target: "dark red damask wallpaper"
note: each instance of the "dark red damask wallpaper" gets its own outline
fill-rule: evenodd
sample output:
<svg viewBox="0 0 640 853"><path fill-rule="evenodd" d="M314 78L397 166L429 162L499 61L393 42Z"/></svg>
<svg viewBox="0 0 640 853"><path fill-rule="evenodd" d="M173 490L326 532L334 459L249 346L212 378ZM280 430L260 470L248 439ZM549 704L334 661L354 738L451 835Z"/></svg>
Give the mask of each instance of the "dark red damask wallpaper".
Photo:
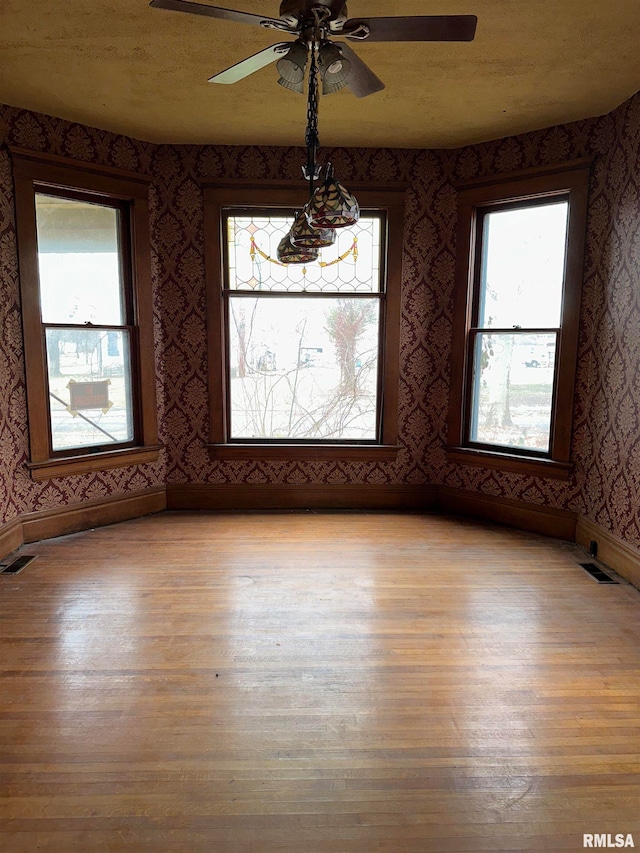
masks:
<svg viewBox="0 0 640 853"><path fill-rule="evenodd" d="M608 116L453 152L454 174L467 177L586 156L595 157L590 191L578 366L574 414L572 453L576 471L568 484L457 466L448 469L444 481L450 485L549 506L571 509L609 530L632 546L640 547L640 425L638 408L640 401L640 256L640 95L636 95Z"/></svg>
<svg viewBox="0 0 640 853"><path fill-rule="evenodd" d="M24 365L11 163L6 148L0 147L0 525L22 514L140 490L164 484L166 465L164 458L152 465L137 466L34 483L24 465L28 452ZM149 172L155 147L42 115L0 106L0 141L29 149L67 156L76 159ZM156 315L159 416L163 416L163 396L161 364L161 326ZM157 194L153 191L150 203L155 204ZM157 272L157 257L154 253L154 265Z"/></svg>
<svg viewBox="0 0 640 853"><path fill-rule="evenodd" d="M402 452L394 463L213 462L204 447L207 436L207 370L203 214L200 180L222 178L297 178L304 153L297 149L197 146L155 146L21 110L0 106L0 139L28 148L145 172L154 177L151 201L156 349L160 430L167 453L158 464L33 484L26 472L26 415L10 161L4 149L0 157L0 524L20 513L143 488L162 483L443 484L555 507L574 509L640 548L640 427L638 422L640 317L640 289L638 284L640 149L640 97L636 96L609 116L453 151L338 149L321 152L333 161L343 181L410 182L405 223L399 429ZM568 483L447 464L444 452L448 406L456 215L455 181L589 155L596 156L591 188L574 433L575 474Z"/></svg>

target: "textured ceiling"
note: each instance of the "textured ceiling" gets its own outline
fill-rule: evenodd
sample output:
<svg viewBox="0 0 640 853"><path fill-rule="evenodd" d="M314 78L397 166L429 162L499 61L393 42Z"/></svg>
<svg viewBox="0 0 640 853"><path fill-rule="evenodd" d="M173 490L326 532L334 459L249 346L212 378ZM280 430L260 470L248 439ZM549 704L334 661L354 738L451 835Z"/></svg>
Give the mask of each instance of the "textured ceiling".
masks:
<svg viewBox="0 0 640 853"><path fill-rule="evenodd" d="M320 140L322 145L418 147L453 147L606 113L640 88L640 3L636 0L450 0L388 2L384 0L349 0L349 17L409 14L477 14L478 31L474 43L387 43L351 45L387 85L383 92L358 100L346 90L320 100ZM209 76L280 39L271 32L250 26L150 8L145 0L0 0L0 101L154 142L248 144L302 144L306 117L304 97L278 87L275 67L271 65L232 87L206 83ZM222 5L257 14L277 15L279 0L223 0Z"/></svg>

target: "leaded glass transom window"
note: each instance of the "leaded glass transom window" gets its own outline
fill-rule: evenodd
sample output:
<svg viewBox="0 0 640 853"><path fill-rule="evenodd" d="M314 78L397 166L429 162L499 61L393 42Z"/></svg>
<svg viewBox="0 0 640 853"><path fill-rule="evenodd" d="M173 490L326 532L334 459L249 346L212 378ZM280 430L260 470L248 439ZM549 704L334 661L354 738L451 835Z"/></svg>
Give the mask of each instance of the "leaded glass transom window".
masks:
<svg viewBox="0 0 640 853"><path fill-rule="evenodd" d="M375 293L380 291L381 221L379 216L363 216L355 226L336 230L336 244L322 250L319 261L304 266L279 264L275 261L278 244L289 231L293 219L292 215L248 214L228 215L226 221L228 256L228 289L234 290L341 293Z"/></svg>

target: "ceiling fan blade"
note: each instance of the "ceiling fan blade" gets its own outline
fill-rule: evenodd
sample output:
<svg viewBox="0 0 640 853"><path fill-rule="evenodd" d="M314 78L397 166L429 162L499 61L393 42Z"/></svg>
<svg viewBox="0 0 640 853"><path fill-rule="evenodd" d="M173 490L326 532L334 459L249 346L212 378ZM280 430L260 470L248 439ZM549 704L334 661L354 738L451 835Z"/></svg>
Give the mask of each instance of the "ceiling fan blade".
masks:
<svg viewBox="0 0 640 853"><path fill-rule="evenodd" d="M296 32L289 28L281 19L268 16L262 16L199 3L188 0L151 0L150 5L151 7L194 14L270 28L280 29L287 32Z"/></svg>
<svg viewBox="0 0 640 853"><path fill-rule="evenodd" d="M394 41L472 41L475 36L477 17L473 15L446 15L444 16L422 16L388 17L353 19L347 21L338 35L356 40L371 42Z"/></svg>
<svg viewBox="0 0 640 853"><path fill-rule="evenodd" d="M344 56L351 62L351 66L347 86L356 97L361 98L385 89L385 85L375 74L346 43L340 42L339 45Z"/></svg>
<svg viewBox="0 0 640 853"><path fill-rule="evenodd" d="M230 67L209 78L208 82L212 82L222 84L233 84L256 72L270 64L286 54L291 45L290 41L285 43L277 43L251 56L244 59Z"/></svg>

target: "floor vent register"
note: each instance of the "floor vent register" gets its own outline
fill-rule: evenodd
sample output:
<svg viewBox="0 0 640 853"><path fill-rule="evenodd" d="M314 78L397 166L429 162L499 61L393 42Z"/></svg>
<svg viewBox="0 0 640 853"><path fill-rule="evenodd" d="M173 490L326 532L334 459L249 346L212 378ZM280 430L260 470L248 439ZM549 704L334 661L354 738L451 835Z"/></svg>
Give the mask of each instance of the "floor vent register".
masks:
<svg viewBox="0 0 640 853"><path fill-rule="evenodd" d="M581 563L580 565L593 579L602 584L618 584L619 582L608 575L594 563Z"/></svg>
<svg viewBox="0 0 640 853"><path fill-rule="evenodd" d="M30 563L35 560L37 555L23 555L14 558L10 561L5 563L0 563L0 573L4 575L14 575L20 572Z"/></svg>

